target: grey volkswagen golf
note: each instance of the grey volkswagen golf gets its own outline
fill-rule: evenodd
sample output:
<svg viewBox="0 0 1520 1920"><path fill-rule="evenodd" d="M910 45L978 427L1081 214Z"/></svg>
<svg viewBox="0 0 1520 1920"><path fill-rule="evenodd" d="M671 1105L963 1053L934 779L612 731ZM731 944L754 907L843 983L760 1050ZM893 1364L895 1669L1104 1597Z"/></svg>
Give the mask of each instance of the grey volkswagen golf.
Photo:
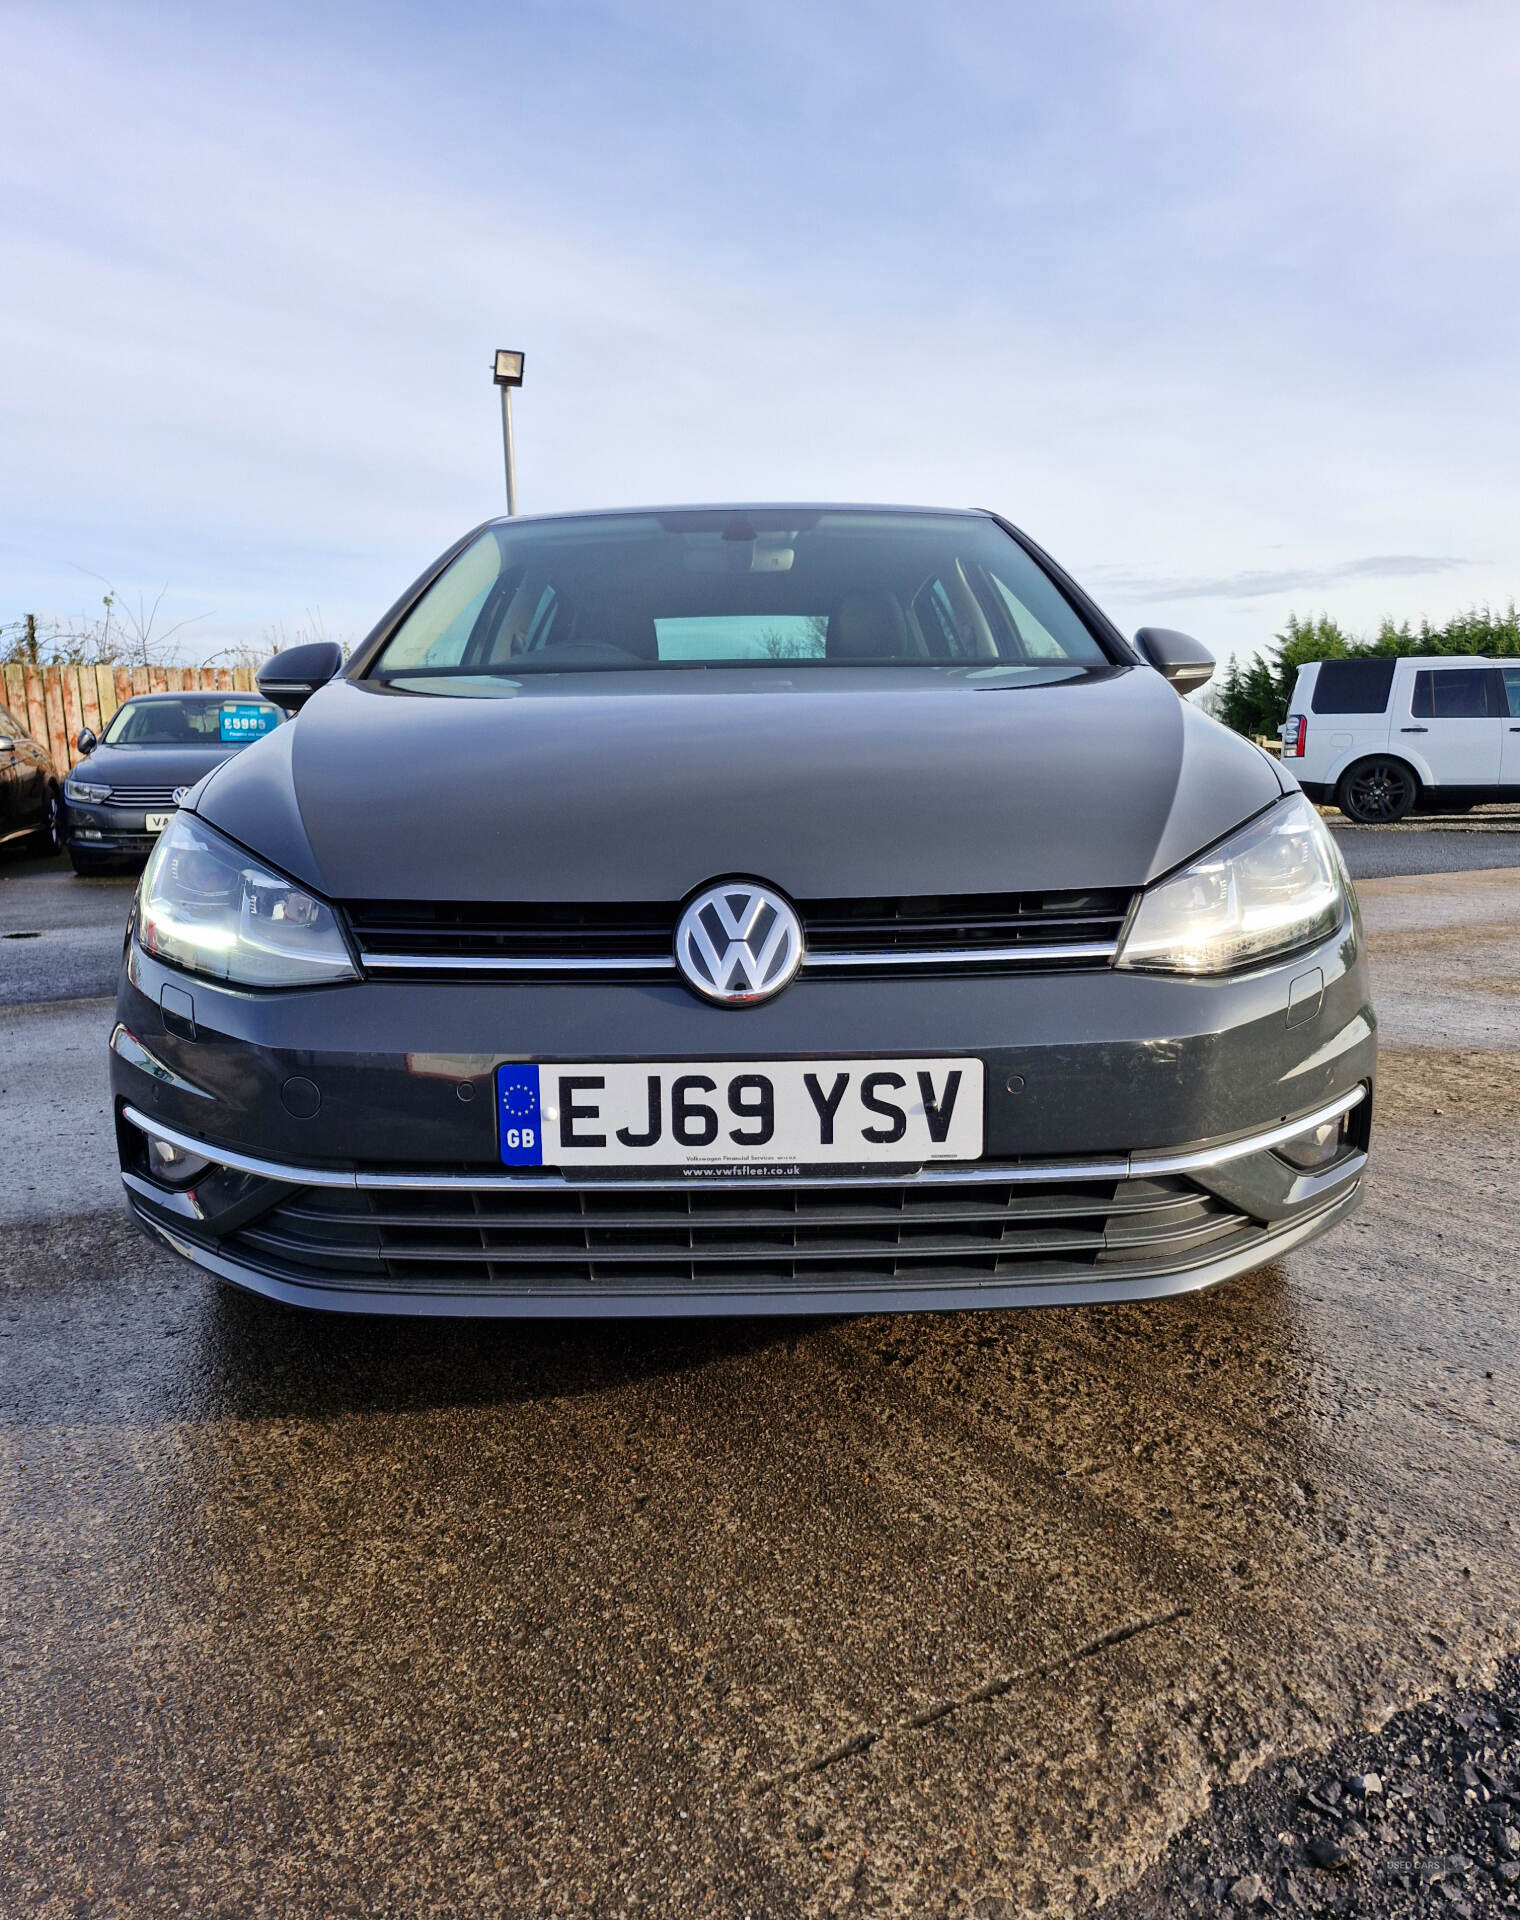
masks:
<svg viewBox="0 0 1520 1920"><path fill-rule="evenodd" d="M122 1174L138 1219L176 1251L227 1280L288 1302L352 1311L469 1315L636 1315L1068 1304L1162 1296L1236 1276L1330 1228L1359 1204L1369 1133L1376 1041L1355 902L1334 844L1288 774L1178 696L1208 677L1208 654L1181 634L1145 628L1131 644L1030 540L992 513L766 505L494 521L464 538L406 592L347 663L326 644L287 650L259 676L262 692L299 715L203 779L160 839L136 897L110 1050Z"/></svg>

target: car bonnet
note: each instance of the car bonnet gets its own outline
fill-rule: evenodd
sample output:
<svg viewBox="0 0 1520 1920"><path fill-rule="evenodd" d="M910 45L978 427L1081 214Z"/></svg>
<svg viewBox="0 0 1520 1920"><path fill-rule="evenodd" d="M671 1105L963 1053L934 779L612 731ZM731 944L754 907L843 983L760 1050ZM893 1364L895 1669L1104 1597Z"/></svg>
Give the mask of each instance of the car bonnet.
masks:
<svg viewBox="0 0 1520 1920"><path fill-rule="evenodd" d="M1279 797L1283 785L1265 755L1182 702L1154 671L1112 668L1056 684L976 689L918 674L767 688L761 674L685 676L665 688L645 675L561 675L518 698L419 697L341 680L318 692L296 719L245 750L209 781L197 803L205 818L309 885L335 899L677 900L717 875L757 875L799 899L1137 887Z"/></svg>

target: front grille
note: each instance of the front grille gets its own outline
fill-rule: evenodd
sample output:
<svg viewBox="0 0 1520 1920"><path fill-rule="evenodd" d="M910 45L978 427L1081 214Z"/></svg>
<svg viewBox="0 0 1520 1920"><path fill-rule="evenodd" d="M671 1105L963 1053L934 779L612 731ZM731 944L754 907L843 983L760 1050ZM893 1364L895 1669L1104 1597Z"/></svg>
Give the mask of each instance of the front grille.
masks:
<svg viewBox="0 0 1520 1920"><path fill-rule="evenodd" d="M810 965L820 969L891 963L894 955L945 959L960 964L1047 963L1059 952L1067 963L1106 964L1116 945L1133 897L1127 890L1109 890L834 900L808 903L802 907Z"/></svg>
<svg viewBox="0 0 1520 1920"><path fill-rule="evenodd" d="M1262 1233L1258 1224L1185 1178L1131 1179L873 1184L612 1188L525 1179L520 1187L411 1191L300 1188L224 1243L238 1258L280 1277L334 1287L495 1295L700 1290L855 1289L1130 1277L1210 1259Z"/></svg>
<svg viewBox="0 0 1520 1920"><path fill-rule="evenodd" d="M174 786L169 785L137 786L113 786L107 804L127 808L174 808L176 804L174 797L176 791L181 791L194 782L186 781Z"/></svg>
<svg viewBox="0 0 1520 1920"><path fill-rule="evenodd" d="M905 969L993 971L1031 967L1103 967L1110 963L1133 896L1126 890L819 900L798 903L804 926L807 970L818 974L896 973ZM431 903L362 901L345 903L344 911L367 969L384 974L445 972L458 975L669 974L679 903Z"/></svg>
<svg viewBox="0 0 1520 1920"><path fill-rule="evenodd" d="M496 903L366 902L347 903L344 909L362 957L394 955L422 963L438 958L521 963L564 959L614 960L638 957L658 964L670 961L678 909L662 904Z"/></svg>

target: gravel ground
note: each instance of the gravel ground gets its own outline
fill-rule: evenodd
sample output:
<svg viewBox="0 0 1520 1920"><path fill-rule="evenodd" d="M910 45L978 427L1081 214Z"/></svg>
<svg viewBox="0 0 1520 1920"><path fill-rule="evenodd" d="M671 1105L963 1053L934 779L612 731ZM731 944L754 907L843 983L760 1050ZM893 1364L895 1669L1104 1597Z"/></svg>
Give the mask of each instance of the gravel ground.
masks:
<svg viewBox="0 0 1520 1920"><path fill-rule="evenodd" d="M1281 1760L1220 1795L1207 1818L1187 1829L1135 1887L1101 1907L1101 1920L1183 1920L1187 1917L1270 1912L1357 1916L1357 1920L1421 1920L1436 1914L1471 1920L1520 1909L1520 1660L1510 1659L1492 1689L1462 1691L1396 1715L1379 1732L1348 1737L1312 1761Z"/></svg>

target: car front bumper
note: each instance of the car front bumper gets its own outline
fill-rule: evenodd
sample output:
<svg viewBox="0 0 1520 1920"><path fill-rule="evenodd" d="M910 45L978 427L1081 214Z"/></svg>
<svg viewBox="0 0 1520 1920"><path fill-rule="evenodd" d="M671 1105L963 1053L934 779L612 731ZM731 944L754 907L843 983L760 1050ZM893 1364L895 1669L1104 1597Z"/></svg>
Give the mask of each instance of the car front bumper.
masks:
<svg viewBox="0 0 1520 1920"><path fill-rule="evenodd" d="M1376 1027L1351 921L1331 941L1282 965L1230 980L1182 980L1112 971L961 978L800 982L775 1001L738 1012L704 1005L676 985L513 985L374 981L288 993L245 993L178 973L131 947L120 992L111 1066L124 1179L137 1218L180 1253L229 1281L281 1300L342 1311L521 1316L873 1311L1133 1300L1198 1289L1256 1267L1332 1226L1359 1204L1371 1119ZM491 1077L499 1061L897 1056L972 1053L986 1062L986 1150L980 1163L758 1180L574 1180L500 1165ZM1283 1139L1330 1115L1343 1120L1333 1163L1304 1173L1282 1156ZM171 1187L148 1170L148 1131L214 1162L186 1187Z"/></svg>
<svg viewBox="0 0 1520 1920"><path fill-rule="evenodd" d="M61 816L61 833L65 845L101 858L145 861L159 838L159 831L148 831L146 810L105 804L89 805L65 799ZM162 813L173 813L172 805L155 810Z"/></svg>

